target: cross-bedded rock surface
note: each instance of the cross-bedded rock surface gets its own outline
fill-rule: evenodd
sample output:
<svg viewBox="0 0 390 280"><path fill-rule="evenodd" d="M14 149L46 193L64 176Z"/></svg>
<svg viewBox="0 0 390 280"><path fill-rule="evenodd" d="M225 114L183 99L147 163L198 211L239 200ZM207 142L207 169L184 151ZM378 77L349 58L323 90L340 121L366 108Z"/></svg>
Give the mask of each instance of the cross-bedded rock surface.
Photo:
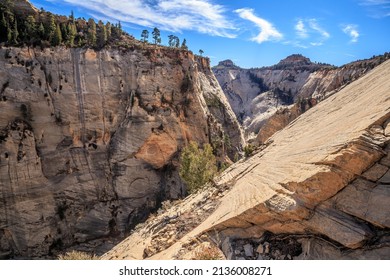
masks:
<svg viewBox="0 0 390 280"><path fill-rule="evenodd" d="M108 259L136 258L169 259L189 258L190 254L204 239L205 234L219 245L227 258L262 259L390 259L390 144L390 61L387 61L305 113L271 138L265 147L246 160L236 163L227 170L206 190L190 197L158 216L150 219L127 239L102 257ZM179 234L175 225L181 225Z"/></svg>
<svg viewBox="0 0 390 280"><path fill-rule="evenodd" d="M217 81L212 73L207 59L194 56L191 52L142 44L134 40L134 45L124 48L107 48L97 52L91 49L47 48L42 50L37 48L0 48L0 257L33 257L46 256L73 245L90 245L95 252L105 237L120 236L143 219L165 199L180 198L184 193L183 184L178 175L178 158L181 148L191 140L201 143L211 142L220 152L219 159L227 155L233 158L243 144L241 131ZM227 139L231 142L231 147L220 148Z"/></svg>

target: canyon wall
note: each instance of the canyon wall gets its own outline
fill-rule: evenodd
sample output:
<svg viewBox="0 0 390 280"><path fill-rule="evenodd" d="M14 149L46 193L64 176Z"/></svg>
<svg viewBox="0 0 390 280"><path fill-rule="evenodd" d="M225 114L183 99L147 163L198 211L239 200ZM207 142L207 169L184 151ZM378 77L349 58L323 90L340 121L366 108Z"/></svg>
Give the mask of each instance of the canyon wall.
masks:
<svg viewBox="0 0 390 280"><path fill-rule="evenodd" d="M198 257L196 252L211 245L223 252L226 259L390 259L390 253L390 179L390 79L390 61L387 61L298 117L286 127L272 136L266 144L251 157L241 160L230 167L202 192L193 195L167 209L160 215L149 219L125 240L102 257L105 259L190 259Z"/></svg>
<svg viewBox="0 0 390 280"><path fill-rule="evenodd" d="M232 108L238 119L242 124L248 139L254 138L273 115L288 112L284 109L289 109L292 104L305 102L304 99L314 99L315 104L336 92L346 85L360 77L390 57L389 53L375 58L355 62L339 67L318 63L314 63L302 55L292 55L282 60L278 64L268 67L245 69L239 67L229 60L223 61L213 68L214 73L226 95ZM284 126L281 122L278 127L273 128L273 133ZM293 119L291 115L283 118L283 122ZM269 131L259 138L268 137ZM297 110L293 108L292 115L296 114ZM273 120L275 124L281 116ZM268 124L268 129L274 124Z"/></svg>
<svg viewBox="0 0 390 280"><path fill-rule="evenodd" d="M243 140L241 130L217 81L212 73L207 59L194 56L191 52L147 45L143 46L138 43L124 48L108 48L97 51L91 49L49 48L0 48L0 257L37 257L55 254L65 248L78 244L99 250L99 246L105 246L105 238L121 237L144 218L164 200L182 197L185 193L185 187L178 174L179 157L181 149L191 140L201 143L212 142L221 160L227 156L232 158L241 151ZM232 143L229 147L222 145L227 138Z"/></svg>

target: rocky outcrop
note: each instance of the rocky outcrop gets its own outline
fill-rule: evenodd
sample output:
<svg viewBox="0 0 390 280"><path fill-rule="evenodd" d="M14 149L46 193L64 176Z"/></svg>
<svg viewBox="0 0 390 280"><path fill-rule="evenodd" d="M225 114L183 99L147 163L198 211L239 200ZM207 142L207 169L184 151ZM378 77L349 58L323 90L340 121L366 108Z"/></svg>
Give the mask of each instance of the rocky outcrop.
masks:
<svg viewBox="0 0 390 280"><path fill-rule="evenodd" d="M129 259L133 258L172 259L187 258L196 248L199 241L207 238L219 246L229 259L390 259L389 226L390 207L389 174L390 136L389 132L390 106L390 62L387 61L308 111L270 138L265 147L249 158L233 165L220 176L204 191L190 197L137 228L130 237L102 257L106 259Z"/></svg>
<svg viewBox="0 0 390 280"><path fill-rule="evenodd" d="M38 14L39 12L39 10L32 5L28 0L11 0L13 1L0 0L0 4L10 5L12 6L7 8L12 8L16 14L21 15L32 15L34 16Z"/></svg>
<svg viewBox="0 0 390 280"><path fill-rule="evenodd" d="M238 119L242 124L248 139L254 138L267 123L268 119L279 113L279 117L274 118L273 124L269 124L265 135L269 136L270 126L274 125L276 120L280 119L280 112L287 113L286 109L291 105L295 103L302 103L303 99L314 99L320 101L333 94L346 85L360 77L390 57L388 53L382 56L374 57L372 59L359 61L342 66L337 68L330 65L319 63L313 63L307 58L300 55L292 55L282 60L274 66L249 69L243 69L235 65L230 61L225 61L213 68L214 73L226 95L232 108ZM284 127L282 122L273 128L274 132L280 127ZM297 113L297 109L292 109L291 116ZM284 117L283 122L289 119Z"/></svg>
<svg viewBox="0 0 390 280"><path fill-rule="evenodd" d="M0 237L0 257L29 257L48 256L77 243L87 248L89 243L97 253L105 237L121 236L142 220L165 199L181 197L185 192L185 187L178 175L178 158L182 147L192 140L202 143L212 142L216 149L228 138L232 145L224 146L219 155L220 160L226 156L233 158L243 144L243 138L238 124L211 70L207 59L194 56L191 52L147 45L143 46L138 42L126 47L104 49L97 51L91 49L47 48L42 50L34 48L0 48Z"/></svg>

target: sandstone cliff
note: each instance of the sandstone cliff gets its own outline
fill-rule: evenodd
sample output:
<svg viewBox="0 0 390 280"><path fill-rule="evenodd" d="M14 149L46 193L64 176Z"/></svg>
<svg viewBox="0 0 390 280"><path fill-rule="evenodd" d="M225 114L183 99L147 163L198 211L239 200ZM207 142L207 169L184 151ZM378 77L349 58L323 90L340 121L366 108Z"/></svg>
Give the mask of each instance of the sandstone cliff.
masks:
<svg viewBox="0 0 390 280"><path fill-rule="evenodd" d="M251 157L234 164L219 177L205 190L189 197L138 227L130 237L102 257L106 259L182 259L191 258L201 243L206 240L217 245L228 259L390 259L390 190L389 186L390 166L390 61L387 61L306 112L272 137L264 148Z"/></svg>
<svg viewBox="0 0 390 280"><path fill-rule="evenodd" d="M213 68L214 73L226 95L233 110L246 132L247 138L254 138L260 130L274 114L279 113L279 117L273 120L274 124L280 117L281 112L286 113L290 105L301 101L305 98L313 98L318 101L325 99L329 95L333 94L347 84L355 80L387 59L389 55L385 55L366 60L354 62L337 68L330 65L312 62L307 58L300 55L292 55L282 60L276 65L268 67L248 69L243 69L235 65L230 61L224 61L219 63L219 65ZM270 126L273 124L268 124L267 133L260 137L261 139L269 137ZM273 133L284 126L281 122L277 127L273 128ZM283 123L287 121L293 117L289 116L283 118ZM297 110L293 109L292 115L296 114Z"/></svg>
<svg viewBox="0 0 390 280"><path fill-rule="evenodd" d="M0 48L0 257L29 257L46 256L76 244L90 246L97 250L106 237L121 236L142 220L165 199L181 197L186 191L178 175L178 156L182 147L192 139L200 143L212 142L221 159L227 155L233 158L243 145L243 138L238 124L211 70L207 59L194 56L191 52L161 47L145 46L135 42L126 48L108 48L97 51L90 49L73 49L61 47L41 49L33 48ZM231 146L222 145L228 137Z"/></svg>

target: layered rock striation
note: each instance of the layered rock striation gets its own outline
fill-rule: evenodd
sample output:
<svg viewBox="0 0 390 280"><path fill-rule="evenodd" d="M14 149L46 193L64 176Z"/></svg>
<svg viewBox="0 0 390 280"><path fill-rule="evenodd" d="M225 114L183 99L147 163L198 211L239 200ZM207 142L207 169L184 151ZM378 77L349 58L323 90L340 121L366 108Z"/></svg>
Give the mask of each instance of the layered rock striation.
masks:
<svg viewBox="0 0 390 280"><path fill-rule="evenodd" d="M221 62L213 68L214 73L226 95L233 110L245 130L248 139L254 138L274 114L280 114L274 121L278 121L282 112L286 113L285 109L289 109L292 104L297 103L301 106L305 99L312 99L316 102L320 101L335 93L346 85L360 77L390 57L388 53L371 59L354 62L340 67L336 67L321 63L314 63L302 55L292 55L282 60L278 64L268 67L245 69L239 67L229 60ZM271 135L279 129L285 126L281 123L294 119L293 116L299 111L306 111L301 108L296 108L291 111L292 116L284 117L280 124L274 128ZM267 131L261 138L269 135ZM268 124L268 129L272 124Z"/></svg>
<svg viewBox="0 0 390 280"><path fill-rule="evenodd" d="M184 196L185 187L178 174L178 159L182 147L192 140L202 143L212 142L220 159L239 153L244 141L239 126L217 81L212 73L207 59L194 56L191 52L136 43L127 47L103 49L99 51L90 49L50 48L0 48L0 253L3 258L48 256L76 244L90 244L96 251L105 238L121 236L142 220L165 199L175 199ZM222 145L228 138L231 145Z"/></svg>
<svg viewBox="0 0 390 280"><path fill-rule="evenodd" d="M180 259L191 258L191 254L203 238L211 239L225 254L227 259L390 259L390 253L390 190L389 185L390 127L390 61L387 61L306 112L272 137L263 148L251 157L233 165L214 181L214 185L176 205L159 216L149 220L127 239L105 255L106 259L138 258L167 259Z"/></svg>

